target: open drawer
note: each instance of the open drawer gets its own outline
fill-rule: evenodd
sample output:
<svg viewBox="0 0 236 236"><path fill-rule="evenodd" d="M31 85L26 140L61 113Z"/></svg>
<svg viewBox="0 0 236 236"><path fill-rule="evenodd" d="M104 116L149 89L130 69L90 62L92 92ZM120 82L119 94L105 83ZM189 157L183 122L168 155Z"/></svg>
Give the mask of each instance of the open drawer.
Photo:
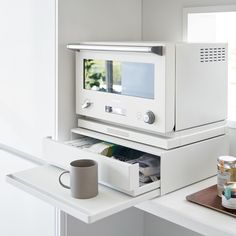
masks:
<svg viewBox="0 0 236 236"><path fill-rule="evenodd" d="M72 146L66 142L61 142L55 141L49 138L45 138L43 145L43 156L48 163L65 169L69 169L69 164L72 160L87 158L96 160L98 162L99 170L99 182L105 185L130 195L135 196L160 188L160 194L162 195L173 191L216 174L216 165L218 156L223 155L227 155L229 150L228 137L227 135L222 135L181 147L169 150L162 149L147 145L122 139L120 138L81 128L71 130L74 134L76 133L75 139L83 137L90 137L94 138L144 152L155 156L156 158L160 158L160 180L142 185L139 182L139 164L131 164L113 159Z"/></svg>
<svg viewBox="0 0 236 236"><path fill-rule="evenodd" d="M125 194L99 184L99 193L96 197L89 199L75 199L70 196L70 190L62 188L58 181L58 177L62 170L63 169L48 165L46 166L42 166L31 169L8 175L6 178L9 183L43 200L69 214L86 223L91 223L126 209L144 201L155 197L159 195L159 190L152 191L134 198Z"/></svg>
<svg viewBox="0 0 236 236"><path fill-rule="evenodd" d="M73 146L73 140L65 142L61 142L46 138L43 142L43 157L49 164L57 166L61 168L69 170L70 166L69 165L73 160L82 159L92 159L98 162L98 167L99 183L105 185L123 192L132 196L136 196L150 191L156 189L160 188L160 180L158 180L144 184L139 182L139 163L133 164L104 156L100 154L94 153L85 148L83 149ZM80 138L89 137L81 134L74 140L79 140ZM113 144L115 140L112 139ZM156 158L160 158L157 155ZM101 140L100 136L99 140ZM111 137L110 140L111 143Z"/></svg>

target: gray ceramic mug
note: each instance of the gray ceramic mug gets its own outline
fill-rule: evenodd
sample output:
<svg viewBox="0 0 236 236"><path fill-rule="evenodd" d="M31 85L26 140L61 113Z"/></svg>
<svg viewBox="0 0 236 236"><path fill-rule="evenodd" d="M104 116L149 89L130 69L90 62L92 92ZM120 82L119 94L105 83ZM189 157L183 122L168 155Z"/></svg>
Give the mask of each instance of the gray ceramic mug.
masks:
<svg viewBox="0 0 236 236"><path fill-rule="evenodd" d="M87 159L83 159L79 160L76 160L70 163L71 170L69 171L65 171L59 175L59 182L63 187L71 190L71 196L75 198L84 199L95 197L98 193L98 164L94 160ZM68 186L62 183L61 178L65 173L70 173L70 186Z"/></svg>

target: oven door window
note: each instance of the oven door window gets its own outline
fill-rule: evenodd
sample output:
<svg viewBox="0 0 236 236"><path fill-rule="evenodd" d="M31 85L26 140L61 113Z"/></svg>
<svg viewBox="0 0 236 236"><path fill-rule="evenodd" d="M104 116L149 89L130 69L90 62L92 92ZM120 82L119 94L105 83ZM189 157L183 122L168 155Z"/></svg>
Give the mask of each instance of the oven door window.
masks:
<svg viewBox="0 0 236 236"><path fill-rule="evenodd" d="M149 63L131 62L125 62L104 60L84 59L84 89L92 90L101 92L105 92L124 95L130 96L139 97L150 99L154 99L154 64Z"/></svg>

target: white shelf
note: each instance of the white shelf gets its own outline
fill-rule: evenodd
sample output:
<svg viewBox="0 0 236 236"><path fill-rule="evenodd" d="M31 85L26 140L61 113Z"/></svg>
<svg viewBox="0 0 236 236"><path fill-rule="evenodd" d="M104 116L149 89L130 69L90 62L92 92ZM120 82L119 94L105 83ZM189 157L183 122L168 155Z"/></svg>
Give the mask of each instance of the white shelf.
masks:
<svg viewBox="0 0 236 236"><path fill-rule="evenodd" d="M215 211L187 201L186 198L187 195L191 194L213 185L216 184L216 178L214 177L198 183L158 198L148 201L142 203L137 206L138 208L169 221L204 235L215 236L236 236L236 225L235 227L236 220L235 218Z"/></svg>
<svg viewBox="0 0 236 236"><path fill-rule="evenodd" d="M96 221L126 209L146 200L154 198L160 194L160 190L155 190L144 194L137 197L131 197L123 193L117 191L105 186L99 185L99 193L96 197L89 199L75 199L70 196L70 190L65 189L59 185L58 181L58 177L62 170L62 169L52 166L41 166L29 170L23 171L13 174L7 176L7 181L17 187L49 203L71 215L82 221L86 223L92 223Z"/></svg>

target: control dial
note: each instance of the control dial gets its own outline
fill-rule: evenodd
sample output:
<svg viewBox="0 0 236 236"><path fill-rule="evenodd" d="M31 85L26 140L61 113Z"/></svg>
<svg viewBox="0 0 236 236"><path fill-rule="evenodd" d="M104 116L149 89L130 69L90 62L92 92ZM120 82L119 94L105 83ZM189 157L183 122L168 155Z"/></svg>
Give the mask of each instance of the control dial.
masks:
<svg viewBox="0 0 236 236"><path fill-rule="evenodd" d="M143 119L144 122L149 124L153 124L155 120L155 116L153 112L152 111L148 111L144 114Z"/></svg>

